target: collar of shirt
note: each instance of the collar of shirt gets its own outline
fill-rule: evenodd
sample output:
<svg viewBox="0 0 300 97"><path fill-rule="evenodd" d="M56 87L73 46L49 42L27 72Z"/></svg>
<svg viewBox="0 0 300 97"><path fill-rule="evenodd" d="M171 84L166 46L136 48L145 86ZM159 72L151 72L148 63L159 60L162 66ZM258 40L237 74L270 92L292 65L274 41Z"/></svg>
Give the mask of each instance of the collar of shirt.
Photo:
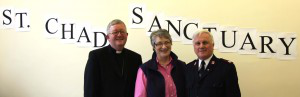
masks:
<svg viewBox="0 0 300 97"><path fill-rule="evenodd" d="M171 64L172 58L170 55L170 59L167 65L165 66L169 66ZM159 62L157 57L156 59L156 63L157 61L158 66L162 66L163 67Z"/></svg>
<svg viewBox="0 0 300 97"><path fill-rule="evenodd" d="M115 54L122 54L122 53L124 49L121 51L119 51L115 50L113 47L112 48L110 44L109 46L110 48L114 55Z"/></svg>
<svg viewBox="0 0 300 97"><path fill-rule="evenodd" d="M206 69L213 55L211 55L208 59L204 60L205 64L205 69ZM201 67L201 62L204 61L199 59L198 62L199 70Z"/></svg>

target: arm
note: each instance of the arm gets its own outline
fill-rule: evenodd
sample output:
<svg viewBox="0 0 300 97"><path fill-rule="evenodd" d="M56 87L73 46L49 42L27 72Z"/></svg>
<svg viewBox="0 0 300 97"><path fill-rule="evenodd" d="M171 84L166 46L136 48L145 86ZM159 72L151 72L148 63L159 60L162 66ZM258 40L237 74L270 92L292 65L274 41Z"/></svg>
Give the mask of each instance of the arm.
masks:
<svg viewBox="0 0 300 97"><path fill-rule="evenodd" d="M96 65L98 65L96 61L96 56L94 52L92 50L89 54L89 57L86 65L84 77L84 97L96 97L100 96L100 91L101 93L100 86L100 80L99 75L100 77L99 71L100 73L99 68L100 67Z"/></svg>
<svg viewBox="0 0 300 97"><path fill-rule="evenodd" d="M139 55L138 60L139 67L142 63L142 59L141 55Z"/></svg>
<svg viewBox="0 0 300 97"><path fill-rule="evenodd" d="M134 97L147 97L146 86L147 88L147 81L146 77L141 68L139 68L137 75L135 89Z"/></svg>
<svg viewBox="0 0 300 97"><path fill-rule="evenodd" d="M225 85L226 87L225 86L226 97L241 97L240 89L239 86L238 82L238 78L237 74L236 69L233 63L228 65L230 65L230 67L227 77L226 82L225 80Z"/></svg>

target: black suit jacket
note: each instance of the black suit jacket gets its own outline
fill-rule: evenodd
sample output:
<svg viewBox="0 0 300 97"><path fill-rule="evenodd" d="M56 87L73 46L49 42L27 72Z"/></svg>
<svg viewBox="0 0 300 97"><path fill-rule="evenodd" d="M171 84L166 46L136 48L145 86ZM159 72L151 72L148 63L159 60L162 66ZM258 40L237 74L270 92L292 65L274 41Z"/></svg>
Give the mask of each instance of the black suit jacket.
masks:
<svg viewBox="0 0 300 97"><path fill-rule="evenodd" d="M191 62L187 65L187 88L189 97L241 97L240 89L239 88L238 79L236 69L233 63L223 59L220 59L213 55L202 77L199 77L198 72L198 59Z"/></svg>
<svg viewBox="0 0 300 97"><path fill-rule="evenodd" d="M121 62L117 62L117 54L116 54L114 49L109 45L109 46L94 50L89 53L89 57L86 65L84 79L84 97L133 97L134 95L134 91L135 83L138 67L142 64L142 60L140 55L132 51L125 48L124 48L122 52L122 56L121 60L118 60Z"/></svg>

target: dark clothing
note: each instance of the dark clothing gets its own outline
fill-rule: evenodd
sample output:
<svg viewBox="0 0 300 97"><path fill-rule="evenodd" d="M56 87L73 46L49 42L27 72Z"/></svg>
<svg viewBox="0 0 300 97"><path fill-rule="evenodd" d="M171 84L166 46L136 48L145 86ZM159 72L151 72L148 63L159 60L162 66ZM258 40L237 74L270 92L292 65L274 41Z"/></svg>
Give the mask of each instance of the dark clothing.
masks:
<svg viewBox="0 0 300 97"><path fill-rule="evenodd" d="M142 69L147 78L147 89L146 87L147 93L147 97L165 97L165 83L163 75L158 71L158 64L156 60L156 53L154 52L151 59L143 64L142 66L141 64L141 69ZM185 63L180 60L178 60L178 58L172 51L170 55L172 58L171 63L173 66L172 70L171 71L171 75L175 84L177 93L177 97L186 97L185 82Z"/></svg>
<svg viewBox="0 0 300 97"><path fill-rule="evenodd" d="M236 69L233 63L226 60L217 58L213 55L207 67L201 77L199 77L198 70L198 60L195 60L191 62L187 65L187 81L188 93L189 97L241 97L241 95L239 87L237 74Z"/></svg>
<svg viewBox="0 0 300 97"><path fill-rule="evenodd" d="M122 51L122 53L118 54L116 52L110 45L108 46L94 50L89 53L89 57L86 65L84 79L84 97L133 97L134 95L134 90L136 78L138 67L142 64L142 60L140 55L132 51L125 48Z"/></svg>

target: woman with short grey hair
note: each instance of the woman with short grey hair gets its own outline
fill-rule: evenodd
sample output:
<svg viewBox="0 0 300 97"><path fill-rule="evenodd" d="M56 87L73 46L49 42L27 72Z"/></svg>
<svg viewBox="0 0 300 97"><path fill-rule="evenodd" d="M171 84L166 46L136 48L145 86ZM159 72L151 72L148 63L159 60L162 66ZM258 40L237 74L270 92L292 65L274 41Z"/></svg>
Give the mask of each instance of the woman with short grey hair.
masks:
<svg viewBox="0 0 300 97"><path fill-rule="evenodd" d="M160 29L151 33L150 37L150 41L154 51L151 59L140 66L139 70L138 71L136 82L135 93L135 97L187 97L185 87L185 64L183 61L179 60L176 54L171 51L172 44L172 40L170 35L168 31L164 29Z"/></svg>

